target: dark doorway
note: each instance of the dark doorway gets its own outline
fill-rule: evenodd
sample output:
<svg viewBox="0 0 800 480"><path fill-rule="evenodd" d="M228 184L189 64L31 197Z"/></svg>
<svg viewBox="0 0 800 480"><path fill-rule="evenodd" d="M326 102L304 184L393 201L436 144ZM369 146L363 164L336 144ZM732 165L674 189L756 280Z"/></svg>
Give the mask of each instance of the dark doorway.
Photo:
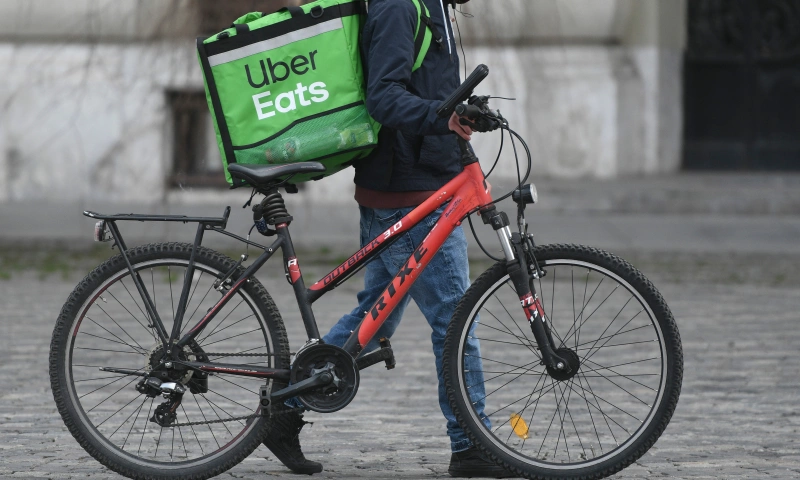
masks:
<svg viewBox="0 0 800 480"><path fill-rule="evenodd" d="M800 0L688 0L688 41L684 72L684 168L710 170L800 170Z"/></svg>

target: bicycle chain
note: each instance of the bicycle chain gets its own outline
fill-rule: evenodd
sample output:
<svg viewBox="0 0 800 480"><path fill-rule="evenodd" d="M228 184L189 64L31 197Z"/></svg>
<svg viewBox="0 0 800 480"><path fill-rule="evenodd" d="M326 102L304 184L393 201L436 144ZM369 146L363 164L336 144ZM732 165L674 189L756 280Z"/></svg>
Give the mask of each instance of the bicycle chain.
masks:
<svg viewBox="0 0 800 480"><path fill-rule="evenodd" d="M206 356L225 357L229 356L252 357L256 357L263 356L272 357L277 356L280 354L270 353L214 353L202 352Z"/></svg>
<svg viewBox="0 0 800 480"><path fill-rule="evenodd" d="M244 420L248 420L264 416L262 415L253 414L246 416L234 417L223 419L199 422L189 422L172 424L170 427L179 427L201 425L221 423ZM269 357L278 356L278 354L272 353L263 354L261 353L230 353L202 352L207 357L211 357L211 356L220 358L229 356L250 357ZM271 415L283 415L288 414L294 411L303 411L303 408L288 408L279 412L271 412Z"/></svg>
<svg viewBox="0 0 800 480"><path fill-rule="evenodd" d="M252 414L251 415L239 417L232 417L227 419L223 419L199 422L195 422L177 423L168 426L170 427L179 427L201 425L221 423L243 420L247 420L260 417L264 415ZM278 412L272 412L270 416L279 415L285 415L297 411L303 412L305 409L301 407L297 407L293 408L286 408L285 410Z"/></svg>

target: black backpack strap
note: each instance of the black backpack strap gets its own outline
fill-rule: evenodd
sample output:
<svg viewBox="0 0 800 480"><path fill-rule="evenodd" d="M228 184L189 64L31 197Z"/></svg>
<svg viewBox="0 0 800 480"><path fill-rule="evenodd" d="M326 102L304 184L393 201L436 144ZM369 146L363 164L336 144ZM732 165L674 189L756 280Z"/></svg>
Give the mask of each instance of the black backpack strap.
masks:
<svg viewBox="0 0 800 480"><path fill-rule="evenodd" d="M427 12L423 12L420 16L421 21L430 29L432 34L433 38L439 46L440 48L444 48L444 38L442 34L438 30L431 19L427 14ZM424 35L418 35L421 37Z"/></svg>
<svg viewBox="0 0 800 480"><path fill-rule="evenodd" d="M292 18L295 18L301 16L305 14L304 10L301 7L297 6L287 6L289 7L284 7L276 11L278 12L282 12L287 11L291 14Z"/></svg>

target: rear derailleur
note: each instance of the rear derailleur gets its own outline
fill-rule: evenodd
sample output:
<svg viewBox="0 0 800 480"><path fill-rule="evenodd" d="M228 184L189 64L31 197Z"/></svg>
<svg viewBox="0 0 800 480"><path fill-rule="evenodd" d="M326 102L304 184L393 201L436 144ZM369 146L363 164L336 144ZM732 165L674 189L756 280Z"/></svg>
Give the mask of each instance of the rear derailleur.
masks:
<svg viewBox="0 0 800 480"><path fill-rule="evenodd" d="M170 427L177 419L177 410L181 403L183 395L186 391L186 387L179 382L162 382L157 378L151 376L140 381L137 385L136 390L150 398L154 398L161 394L167 400L159 405L150 419L150 421L156 423L162 427Z"/></svg>

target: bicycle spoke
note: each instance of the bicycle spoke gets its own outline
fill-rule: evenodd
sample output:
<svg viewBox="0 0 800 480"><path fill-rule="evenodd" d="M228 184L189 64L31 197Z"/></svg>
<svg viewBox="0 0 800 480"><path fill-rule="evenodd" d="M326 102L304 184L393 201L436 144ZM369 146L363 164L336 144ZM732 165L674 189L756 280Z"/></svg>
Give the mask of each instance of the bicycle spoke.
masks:
<svg viewBox="0 0 800 480"><path fill-rule="evenodd" d="M513 370L506 372L497 372L482 370L482 373L498 374L495 376L484 380L484 383L487 383L491 381L506 375L512 374ZM546 372L544 370L540 372L535 371L528 373L528 371L521 373L522 376L527 375L531 376L540 375ZM466 388L469 389L475 385L471 385ZM466 373L472 370L465 370Z"/></svg>
<svg viewBox="0 0 800 480"><path fill-rule="evenodd" d="M520 418L525 411L531 404L531 399L536 392L540 382L546 378L543 371L539 376L535 385L531 393L527 397L526 403L523 407L518 414ZM512 416L509 416L509 420L504 422L496 427L498 429L507 424L511 422ZM512 424L512 428L506 440L507 444L510 439L512 434L515 433L514 426ZM499 411L508 407L509 406L514 404L523 398L525 398L525 395L518 400L513 403L506 406L497 411ZM538 407L538 400L548 392L544 392L539 395L536 400L537 405ZM526 439L523 437L523 448ZM536 407L534 407L534 415L535 413ZM546 387L543 386L542 389Z"/></svg>
<svg viewBox="0 0 800 480"><path fill-rule="evenodd" d="M522 374L518 374L512 379L508 381L504 384L499 387L498 387L491 392L487 394L485 394L483 398L480 400L484 400L491 395L496 392L508 385L515 380L519 378ZM533 367L527 370L525 372L529 372Z"/></svg>
<svg viewBox="0 0 800 480"><path fill-rule="evenodd" d="M590 340L586 342L582 343L576 345L576 349L580 347L585 347L585 346L598 341L613 337L616 335L621 335L648 327L652 328L652 324L645 324L625 331L599 338L595 340Z"/></svg>
<svg viewBox="0 0 800 480"><path fill-rule="evenodd" d="M118 322L111 317L109 313L98 304L94 304L116 325L121 329L123 333L135 343L140 349L145 350L147 350L139 344L124 328L120 326Z"/></svg>
<svg viewBox="0 0 800 480"><path fill-rule="evenodd" d="M188 311L190 307L189 307L196 291L199 285L203 275L206 272L200 271L200 273L193 289L188 299L186 304L185 311ZM195 314L193 313L186 322L187 324L191 323L191 320ZM196 308L194 312L198 311ZM194 279L190 280L194 282ZM197 272L195 270L195 275ZM182 329L181 331L183 331L183 327ZM202 299L201 302L202 304Z"/></svg>
<svg viewBox="0 0 800 480"><path fill-rule="evenodd" d="M504 362L481 356L469 355L468 356L475 358L481 359L483 361L487 361L504 365L511 367L514 367L514 369L522 369L526 368L523 366L519 366ZM525 365L529 365L535 362L529 362L529 363Z"/></svg>
<svg viewBox="0 0 800 480"><path fill-rule="evenodd" d="M511 322L515 325L522 335L528 344L528 345L532 345L533 343L527 336L527 334L523 331L518 322L514 320L514 316L510 313L503 303L498 299L496 295L494 295L495 298L504 310L508 316ZM493 317L499 321L504 328L507 328L495 315L490 312ZM534 351L533 349L529 347L530 351ZM509 333L513 335L509 328Z"/></svg>
<svg viewBox="0 0 800 480"><path fill-rule="evenodd" d="M203 297L195 308L195 309L189 319L193 318L199 308L203 303L212 290L213 288L213 283L211 283L211 284L206 292ZM190 322L186 322L182 327L181 334L182 335L184 334L184 330L186 329ZM199 284L199 279L198 282Z"/></svg>
<svg viewBox="0 0 800 480"><path fill-rule="evenodd" d="M192 425L189 425L189 426L193 433L195 437L202 454L205 455L202 445L198 438L197 434ZM181 408L187 420L187 423L191 423L191 421L183 405L181 405Z"/></svg>
<svg viewBox="0 0 800 480"><path fill-rule="evenodd" d="M84 394L80 395L79 398L82 398L113 384L131 375L123 374L117 377L106 377L109 378L117 378L115 380ZM132 380L128 385L138 378L138 376ZM141 368L137 370L137 372L143 369Z"/></svg>
<svg viewBox="0 0 800 480"><path fill-rule="evenodd" d="M210 333L201 339L197 340L196 343L201 344L207 339L212 336L236 325L247 319L255 317L253 313L219 330L216 330L233 312L243 301L242 301L218 323L214 330Z"/></svg>
<svg viewBox="0 0 800 480"><path fill-rule="evenodd" d="M536 358L542 359L539 353L529 345L524 342L531 342L526 336L523 342L523 338L516 335L503 324L492 312L487 309L486 312L496 319L507 330L502 330L498 328L492 326L485 323L480 323L480 325L511 336L521 341L524 346L532 353L538 357Z"/></svg>
<svg viewBox="0 0 800 480"><path fill-rule="evenodd" d="M206 423L206 425L211 433L211 434L214 439L219 449L220 445L219 442L214 433L208 420L205 415L205 414L200 406L198 399L197 401L196 395L193 395L194 400L197 405L201 415Z"/></svg>
<svg viewBox="0 0 800 480"><path fill-rule="evenodd" d="M652 406L643 400L642 400L637 396L621 386L615 382L606 377L601 375L600 378L602 378L616 386L649 408ZM650 389L655 392L655 389Z"/></svg>
<svg viewBox="0 0 800 480"><path fill-rule="evenodd" d="M642 420L611 402L600 396L595 392L590 383L588 379L584 378L587 384L588 390L595 399L602 401L617 410L634 419L640 424L642 423ZM628 430L620 424L613 420L613 418L603 413L598 401L596 406L606 417L610 419L621 428L627 432L625 433L631 434Z"/></svg>
<svg viewBox="0 0 800 480"><path fill-rule="evenodd" d="M592 376L582 375L586 378L603 378L607 379L611 377L619 377L624 378L628 380L652 391L653 392L657 392L657 389L651 387L633 379L632 376L654 376L659 374L642 374L626 375L618 373L613 370L610 370L616 375L606 375L600 374ZM596 364L594 365L602 366L595 363L596 362L590 362ZM650 407L650 405L647 406Z"/></svg>
<svg viewBox="0 0 800 480"><path fill-rule="evenodd" d="M205 395L201 394L201 395L212 407L215 407L227 415L231 419L235 417L234 415L230 413L217 403L209 400ZM236 422L243 426L247 426L241 419L237 419ZM218 414L216 415L221 419ZM229 421L234 421L233 419ZM229 431L229 433L234 434ZM226 428L227 430L227 425Z"/></svg>
<svg viewBox="0 0 800 480"><path fill-rule="evenodd" d="M624 328L640 315L643 311L644 310L641 310L638 312L619 329L618 328L618 332L622 330ZM584 359L590 359L594 354L591 350L585 355ZM618 317L615 317L612 321L601 334L601 336L604 335L607 330L611 325L613 322ZM600 347L605 346L616 333L611 336L611 338L606 339L604 343ZM592 349L597 343L597 341L595 341L596 342L592 345Z"/></svg>
<svg viewBox="0 0 800 480"><path fill-rule="evenodd" d="M138 419L139 415L140 414L144 404L146 403L147 397L145 397L139 407L138 407L136 416L133 422L132 422L127 436L126 436L122 446L120 447L123 451L124 449L126 444Z"/></svg>
<svg viewBox="0 0 800 480"><path fill-rule="evenodd" d="M141 450L141 448L145 434L146 433L148 424L151 417L152 407L155 399L151 399L151 402L149 410L147 415L145 418L145 424L140 441L139 447L137 451L137 455L139 455Z"/></svg>
<svg viewBox="0 0 800 480"><path fill-rule="evenodd" d="M167 282L169 287L172 312L173 323L177 320L176 318L175 311L173 291L172 286L172 282L171 267L167 266L168 273L167 276Z"/></svg>
<svg viewBox="0 0 800 480"><path fill-rule="evenodd" d="M140 354L144 357L145 353L138 350L133 346L124 342L110 339L97 335L92 334L87 332L80 332L81 334L114 343L120 344L128 347L132 349L134 353Z"/></svg>
<svg viewBox="0 0 800 480"><path fill-rule="evenodd" d="M236 386L251 393L255 395L260 396L260 393L256 391L251 390L225 378L219 374L218 374L214 377Z"/></svg>
<svg viewBox="0 0 800 480"><path fill-rule="evenodd" d="M604 281L605 277L604 276L596 286L589 298L582 306L579 316L583 317L583 314ZM569 341L570 338L577 333L584 324L588 321L589 317L585 317L578 325L576 329L570 328L565 335L566 335L565 342ZM588 281L588 275L587 277L587 283ZM555 281L554 283L554 289L555 287Z"/></svg>
<svg viewBox="0 0 800 480"><path fill-rule="evenodd" d="M260 331L260 327L252 330L235 335L209 343L204 345L206 347L234 338L240 337L245 335L249 335L251 333Z"/></svg>
<svg viewBox="0 0 800 480"><path fill-rule="evenodd" d="M537 453L537 457L541 457L541 451L544 446L546 440L553 423L554 422L557 411L554 411L546 432L543 438L538 451ZM554 386L554 382L551 378L551 386L555 387Z"/></svg>
<svg viewBox="0 0 800 480"><path fill-rule="evenodd" d="M221 397L246 409L246 410L253 411L255 410L251 407L246 406L233 400L226 396L209 388L208 391L215 394L220 396Z"/></svg>
<svg viewBox="0 0 800 480"><path fill-rule="evenodd" d="M84 347L75 347L75 351L76 350L97 351L124 354L133 354L142 356L145 355L140 352L134 351L133 352L127 351L112 350Z"/></svg>
<svg viewBox="0 0 800 480"><path fill-rule="evenodd" d="M162 436L164 428L161 428L159 431L159 435L158 439L156 443L156 448L154 453L153 458L156 458L157 457L158 449L160 446Z"/></svg>
<svg viewBox="0 0 800 480"><path fill-rule="evenodd" d="M532 394L540 393L539 397L537 397L537 401L549 392L552 386L544 385L536 391L536 387L530 394L526 394L517 399L512 402L505 405L495 410L491 413L486 415L490 418L509 407L519 402L527 397L529 399L534 395ZM496 428L499 428L506 424L508 424L511 420L506 420L505 422L496 426ZM524 410L531 404L527 404L520 412L524 412ZM542 379L548 378L543 376L542 376ZM538 387L538 380L536 385Z"/></svg>
<svg viewBox="0 0 800 480"><path fill-rule="evenodd" d="M613 439L616 445L619 446L619 442L614 434L613 430L608 422L610 420L622 429L628 432L625 428L604 412L598 401L597 403L597 397L592 390L587 379L587 387L589 387L589 390L584 389L581 381L578 385L584 392L588 391L595 399L595 403L589 402L587 397L585 397L579 392L573 388L573 390L577 395L583 397L587 402L587 404L595 408L602 416Z"/></svg>
<svg viewBox="0 0 800 480"><path fill-rule="evenodd" d="M123 386L108 397L87 411L86 413L90 413L91 412L95 409L118 393L138 379L140 377L136 377L133 379L125 385L123 385ZM119 379L125 378L127 378L124 376Z"/></svg>
<svg viewBox="0 0 800 480"><path fill-rule="evenodd" d="M569 399L572 393L570 390L568 397L567 403L565 407L567 415L569 416L574 430L580 446L582 451L584 461L587 458L586 451L581 438L576 424L573 416L569 408ZM570 379L568 382L572 380ZM569 385L566 386L569 387ZM566 442L566 436L565 439Z"/></svg>
<svg viewBox="0 0 800 480"><path fill-rule="evenodd" d="M568 456L568 460L571 460L570 457L568 445L564 428L564 421L566 412L562 413L561 410L561 402L564 402L564 408L566 411L566 404L568 404L569 398L568 395L566 401L564 401L564 396L565 392L561 389L560 385L556 385L561 395L560 400L556 402L556 406L558 413L560 426L559 433L556 444L554 448L554 454L553 458L555 459L557 455L558 449L558 443L563 436L566 451Z"/></svg>
<svg viewBox="0 0 800 480"><path fill-rule="evenodd" d="M131 299L142 314L145 319L149 319L148 323L152 325L155 324L153 320L149 318L149 316L142 308L133 296L122 278L121 278L119 282L126 291ZM155 342L159 343L160 341L154 331L153 327L149 325L149 327L144 328L151 333ZM122 303L118 300L116 301L122 305ZM135 318L137 318L132 314L130 315ZM140 323L140 325L145 326Z"/></svg>
<svg viewBox="0 0 800 480"><path fill-rule="evenodd" d="M135 401L139 399L139 397L134 397L133 399L113 413L103 421L96 425L96 429L100 427L107 421L128 406ZM131 412L124 422L111 434L108 438L110 439L127 421L133 414L133 412ZM146 401L146 396L142 402Z"/></svg>
<svg viewBox="0 0 800 480"><path fill-rule="evenodd" d="M656 338L651 340L646 340L642 341L630 342L618 344L606 345L602 345L595 350L595 352L599 351L600 349L618 347L634 345L641 344L648 344L658 342ZM594 347L585 348L580 349L578 350L589 351ZM588 356L584 361L588 360Z"/></svg>
<svg viewBox="0 0 800 480"><path fill-rule="evenodd" d="M205 397L206 396L201 394L198 396L202 397L211 408L212 412L216 415L219 420L222 420L222 418L219 414L214 407L214 405ZM230 435L234 435L223 421L222 426L227 430Z"/></svg>
<svg viewBox="0 0 800 480"><path fill-rule="evenodd" d="M615 286L611 293L586 317L578 326L576 330L572 332L572 334L568 337L567 337L565 341L569 341L569 339L579 331L585 324L605 303L617 290L619 286ZM605 280L605 277L601 281Z"/></svg>

